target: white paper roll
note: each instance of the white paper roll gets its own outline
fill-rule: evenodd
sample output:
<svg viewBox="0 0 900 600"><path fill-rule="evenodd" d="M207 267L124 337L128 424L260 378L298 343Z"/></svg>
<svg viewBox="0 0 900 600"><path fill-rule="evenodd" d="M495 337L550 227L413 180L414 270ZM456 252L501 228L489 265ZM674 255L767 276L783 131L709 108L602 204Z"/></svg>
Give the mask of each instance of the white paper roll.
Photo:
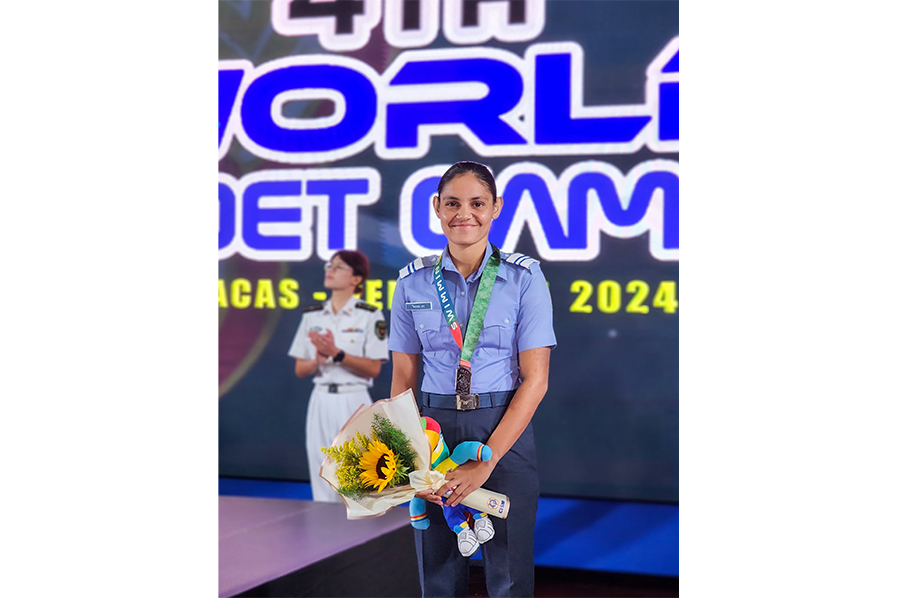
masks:
<svg viewBox="0 0 900 600"><path fill-rule="evenodd" d="M508 496L491 491L483 488L479 488L468 495L461 501L461 504L503 519L507 518L510 506L509 500Z"/></svg>

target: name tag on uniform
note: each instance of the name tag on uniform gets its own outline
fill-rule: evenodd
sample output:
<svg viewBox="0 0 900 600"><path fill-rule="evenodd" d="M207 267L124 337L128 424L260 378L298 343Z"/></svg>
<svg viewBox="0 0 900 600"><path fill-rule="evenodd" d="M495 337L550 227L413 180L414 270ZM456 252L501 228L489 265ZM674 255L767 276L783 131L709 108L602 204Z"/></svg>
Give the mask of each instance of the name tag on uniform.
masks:
<svg viewBox="0 0 900 600"><path fill-rule="evenodd" d="M405 305L407 310L411 311L416 310L432 310L432 302L428 301L429 302L407 302Z"/></svg>

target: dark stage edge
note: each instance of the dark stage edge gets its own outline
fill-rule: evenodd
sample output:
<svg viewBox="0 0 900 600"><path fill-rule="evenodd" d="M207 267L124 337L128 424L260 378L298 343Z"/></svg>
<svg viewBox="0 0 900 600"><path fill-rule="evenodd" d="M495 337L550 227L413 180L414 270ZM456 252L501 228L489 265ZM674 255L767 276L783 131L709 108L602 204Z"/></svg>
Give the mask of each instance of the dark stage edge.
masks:
<svg viewBox="0 0 900 600"><path fill-rule="evenodd" d="M298 500L219 496L219 597L421 597L412 528L409 524L408 512L399 507L378 518L349 521L344 505Z"/></svg>
<svg viewBox="0 0 900 600"><path fill-rule="evenodd" d="M645 575L535 566L534 598L679 598L679 577ZM468 598L488 598L483 564L473 562L470 568L468 592Z"/></svg>

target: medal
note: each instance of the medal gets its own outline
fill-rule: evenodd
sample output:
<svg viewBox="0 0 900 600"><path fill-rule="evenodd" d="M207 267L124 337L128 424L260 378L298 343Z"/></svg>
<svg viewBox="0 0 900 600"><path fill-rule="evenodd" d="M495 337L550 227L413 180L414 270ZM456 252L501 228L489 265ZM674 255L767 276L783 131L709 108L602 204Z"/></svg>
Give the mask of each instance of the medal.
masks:
<svg viewBox="0 0 900 600"><path fill-rule="evenodd" d="M456 377L455 390L457 395L464 396L470 395L471 391L471 371L469 367L460 364L457 368L456 373Z"/></svg>
<svg viewBox="0 0 900 600"><path fill-rule="evenodd" d="M491 245L492 252L483 271L473 305L465 338L462 337L451 298L445 286L441 270L443 255L435 264L433 270L433 280L445 319L455 342L460 347L461 353L455 376L455 387L457 410L470 410L479 408L479 394L471 394L472 384L472 373L470 361L478 341L500 263L500 252L496 246Z"/></svg>
<svg viewBox="0 0 900 600"><path fill-rule="evenodd" d="M471 371L468 365L461 364L457 367L455 388L457 404L457 410L470 410L479 408L479 398L478 394L471 394Z"/></svg>

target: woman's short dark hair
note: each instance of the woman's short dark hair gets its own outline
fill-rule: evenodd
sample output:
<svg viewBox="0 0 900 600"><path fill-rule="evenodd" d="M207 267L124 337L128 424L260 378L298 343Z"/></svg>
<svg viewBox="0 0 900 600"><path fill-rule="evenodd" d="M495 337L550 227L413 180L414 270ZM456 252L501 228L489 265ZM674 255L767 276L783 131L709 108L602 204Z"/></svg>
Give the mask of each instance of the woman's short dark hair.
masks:
<svg viewBox="0 0 900 600"><path fill-rule="evenodd" d="M348 265L352 269L353 275L362 277L362 280L355 289L355 293L360 293L364 290L363 285L369 275L370 271L369 263L367 257L362 252L354 250L340 250L334 254Z"/></svg>
<svg viewBox="0 0 900 600"><path fill-rule="evenodd" d="M491 192L492 200L495 204L497 196L496 184L493 176L487 167L483 164L472 161L459 161L451 166L444 174L441 178L438 185L438 196L439 198L444 186L456 177L467 173L471 173L477 177Z"/></svg>

